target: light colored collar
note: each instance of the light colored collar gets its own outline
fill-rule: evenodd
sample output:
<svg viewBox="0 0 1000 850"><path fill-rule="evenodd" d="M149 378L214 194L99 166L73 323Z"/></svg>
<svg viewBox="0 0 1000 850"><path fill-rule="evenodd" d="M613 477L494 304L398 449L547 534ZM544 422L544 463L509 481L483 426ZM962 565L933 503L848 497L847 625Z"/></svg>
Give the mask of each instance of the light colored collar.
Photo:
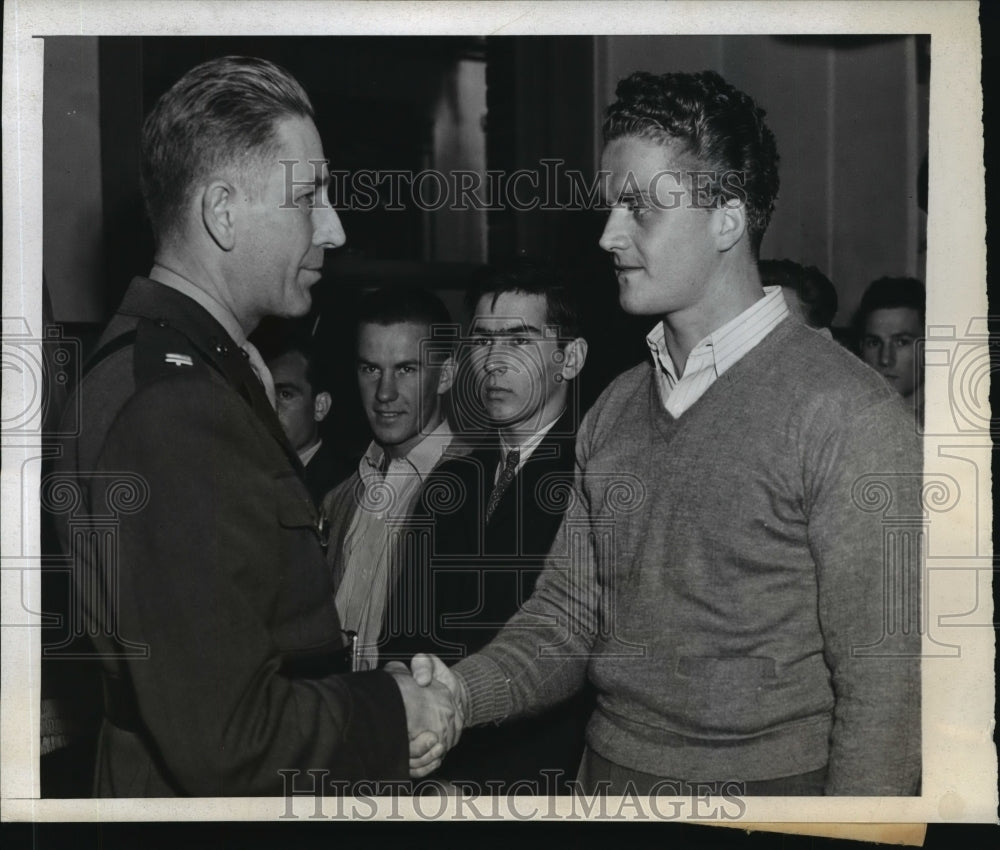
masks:
<svg viewBox="0 0 1000 850"><path fill-rule="evenodd" d="M504 438L502 432L498 432L500 445L502 454L502 460L506 458L507 454L512 450L517 449L520 453L519 463L523 465L552 429L563 414L565 409L557 414L550 422L526 440L517 445L510 445Z"/></svg>
<svg viewBox="0 0 1000 850"><path fill-rule="evenodd" d="M701 340L692 350L688 358L711 356L717 378L722 375L768 332L789 314L780 286L766 286L764 290L765 295L740 314ZM659 321L645 338L655 364L661 366L675 383L678 379L677 371L667 349L663 322Z"/></svg>
<svg viewBox="0 0 1000 850"><path fill-rule="evenodd" d="M439 426L420 441L405 457L391 460L388 469L393 472L411 472L417 474L422 481L434 468L440 460L442 455L455 437L446 419ZM383 448L373 441L369 446L359 465L359 471L363 476L377 472L385 453Z"/></svg>
<svg viewBox="0 0 1000 850"><path fill-rule="evenodd" d="M319 450L322 444L322 439L318 439L315 443L298 453L299 458L304 468L312 460Z"/></svg>
<svg viewBox="0 0 1000 850"><path fill-rule="evenodd" d="M206 310L226 331L241 348L247 340L245 332L233 313L224 305L195 283L173 271L155 263L149 274L149 278L173 289L192 299Z"/></svg>

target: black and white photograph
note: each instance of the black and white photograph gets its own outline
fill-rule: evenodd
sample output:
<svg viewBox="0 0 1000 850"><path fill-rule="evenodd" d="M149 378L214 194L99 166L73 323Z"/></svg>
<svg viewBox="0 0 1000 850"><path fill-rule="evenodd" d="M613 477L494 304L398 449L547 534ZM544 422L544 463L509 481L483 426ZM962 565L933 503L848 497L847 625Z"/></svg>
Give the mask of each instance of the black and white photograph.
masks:
<svg viewBox="0 0 1000 850"><path fill-rule="evenodd" d="M21 3L5 8L3 370L3 820L589 820L781 825L791 833L819 824L891 825L879 839L919 845L924 823L996 821L990 401L978 9L975 4L811 4L487 3L458 15L460 4Z"/></svg>

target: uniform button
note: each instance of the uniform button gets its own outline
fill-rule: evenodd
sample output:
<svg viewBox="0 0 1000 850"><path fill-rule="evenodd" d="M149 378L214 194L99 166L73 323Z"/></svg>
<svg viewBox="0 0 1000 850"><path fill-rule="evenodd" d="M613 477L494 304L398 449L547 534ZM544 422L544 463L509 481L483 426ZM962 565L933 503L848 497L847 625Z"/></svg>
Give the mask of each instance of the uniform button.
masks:
<svg viewBox="0 0 1000 850"><path fill-rule="evenodd" d="M164 328L168 327L168 323L166 320L160 319L156 321L156 326L160 328Z"/></svg>

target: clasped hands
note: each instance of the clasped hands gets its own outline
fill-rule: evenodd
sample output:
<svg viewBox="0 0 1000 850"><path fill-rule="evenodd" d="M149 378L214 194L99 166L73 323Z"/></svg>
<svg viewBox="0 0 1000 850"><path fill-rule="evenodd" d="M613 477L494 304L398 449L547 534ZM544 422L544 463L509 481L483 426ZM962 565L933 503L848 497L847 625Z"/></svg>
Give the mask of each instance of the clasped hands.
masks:
<svg viewBox="0 0 1000 850"><path fill-rule="evenodd" d="M438 768L447 752L458 742L465 722L465 707L462 687L454 673L435 655L418 654L412 659L410 668L398 661L389 662L384 669L393 675L404 701L409 741L409 765L411 778L422 778Z"/></svg>

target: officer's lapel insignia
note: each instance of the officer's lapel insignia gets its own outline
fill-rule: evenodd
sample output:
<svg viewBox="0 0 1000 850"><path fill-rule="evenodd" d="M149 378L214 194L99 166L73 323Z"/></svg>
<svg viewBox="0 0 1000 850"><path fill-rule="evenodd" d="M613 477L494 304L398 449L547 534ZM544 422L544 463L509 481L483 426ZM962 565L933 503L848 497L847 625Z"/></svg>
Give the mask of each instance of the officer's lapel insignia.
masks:
<svg viewBox="0 0 1000 850"><path fill-rule="evenodd" d="M185 354L173 353L167 353L165 356L165 362L173 364L177 366L193 366L193 361L191 357Z"/></svg>

